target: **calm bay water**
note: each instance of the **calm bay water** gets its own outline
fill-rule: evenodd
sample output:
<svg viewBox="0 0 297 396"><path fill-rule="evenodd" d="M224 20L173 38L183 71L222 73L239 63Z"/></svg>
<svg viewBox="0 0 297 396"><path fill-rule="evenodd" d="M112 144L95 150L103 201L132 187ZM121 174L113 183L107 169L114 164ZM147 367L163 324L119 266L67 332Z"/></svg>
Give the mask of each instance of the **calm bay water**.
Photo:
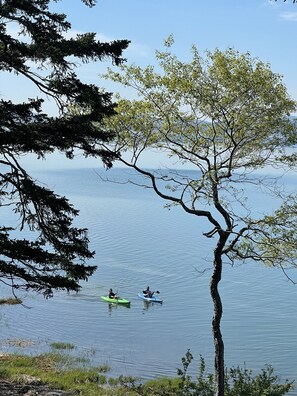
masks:
<svg viewBox="0 0 297 396"><path fill-rule="evenodd" d="M176 208L169 211L163 208L164 202L148 190L143 190L136 186L103 182L95 171L90 169L36 172L35 176L59 193L68 197L75 207L80 209L79 226L88 227L91 246L96 252L96 258L90 263L98 265L98 269L78 294L57 293L53 299L45 300L39 296L28 294L23 302L30 308L19 306L0 306L1 350L36 353L48 350L49 343L62 341L76 344L75 354L86 355L96 364L109 364L112 368L111 375L135 375L146 379L161 375L175 375L183 356L189 347L194 357L190 373L195 374L199 363L199 355L204 356L208 368L212 371L214 350L211 331L212 303L209 294L209 281L211 274L212 247L216 240L203 237L202 232L209 231L206 224ZM296 340L297 318L297 290L280 271L266 268L253 263L235 268L225 265L220 289L224 310L222 329L225 345L226 366L243 365L256 371L271 363L282 379L297 379L297 347ZM160 290L164 305L147 305L137 297L137 293L148 285L155 290ZM112 306L100 300L100 295L105 294L110 287L131 301L131 307ZM8 343L12 339L33 340L34 345L26 348L14 348ZM254 191L253 201L260 210L274 204L261 200ZM123 171L116 169L108 172L100 171L105 176L122 175ZM286 181L293 186L297 179L292 177ZM1 285L0 294L5 296L5 290ZM291 394L297 395L297 390Z"/></svg>

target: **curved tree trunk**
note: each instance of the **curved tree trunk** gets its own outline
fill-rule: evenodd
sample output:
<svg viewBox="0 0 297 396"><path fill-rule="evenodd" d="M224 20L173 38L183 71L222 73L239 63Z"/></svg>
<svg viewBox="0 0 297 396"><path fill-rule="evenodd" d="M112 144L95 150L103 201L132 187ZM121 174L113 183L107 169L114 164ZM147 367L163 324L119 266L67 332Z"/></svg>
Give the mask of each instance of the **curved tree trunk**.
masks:
<svg viewBox="0 0 297 396"><path fill-rule="evenodd" d="M223 310L222 309L222 304L218 288L219 283L221 279L222 271L222 249L226 241L225 237L221 235L218 243L216 248L214 252L214 266L213 273L210 284L210 290L214 308L212 324L212 329L214 342L215 352L215 371L216 381L217 385L216 396L224 396L224 344L220 328L221 319Z"/></svg>

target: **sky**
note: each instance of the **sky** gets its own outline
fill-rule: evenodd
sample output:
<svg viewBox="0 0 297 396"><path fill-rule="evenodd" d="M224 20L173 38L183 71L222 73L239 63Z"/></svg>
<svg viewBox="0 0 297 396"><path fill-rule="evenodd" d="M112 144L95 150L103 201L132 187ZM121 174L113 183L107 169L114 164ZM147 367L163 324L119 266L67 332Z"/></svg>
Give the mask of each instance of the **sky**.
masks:
<svg viewBox="0 0 297 396"><path fill-rule="evenodd" d="M79 0L61 0L51 6L54 11L65 13L72 26L71 35L78 33L95 32L99 40L108 41L119 39L127 39L131 41L129 48L125 51L124 56L127 60L127 64L133 63L142 66L155 63L155 50L162 50L164 41L170 34L174 36L175 44L172 51L180 58L185 61L191 59L191 48L194 44L202 55L205 50L234 48L240 52L249 52L252 56L270 64L272 71L281 74L289 94L293 99L297 101L297 57L295 53L295 40L297 29L297 5L291 0L284 1L264 0L112 0L98 0L95 7L89 8ZM116 86L103 80L99 77L111 63L107 61L94 64L84 65L75 70L84 82L97 84L112 92L120 90ZM26 99L31 89L29 82L22 81L21 86L17 79L13 82L9 79L0 79L0 94L4 96L13 96ZM74 166L54 155L47 163L47 166ZM156 156L152 155L147 157L148 164L155 165ZM94 161L84 161L83 166L92 166ZM53 104L48 104L49 112Z"/></svg>
<svg viewBox="0 0 297 396"><path fill-rule="evenodd" d="M163 42L170 34L174 35L175 42L174 51L178 56L185 60L191 58L191 46L195 44L200 52L217 48L224 50L230 47L234 48L241 52L249 51L252 56L270 64L273 71L281 74L291 96L297 100L297 58L295 52L295 40L297 29L297 5L290 0L285 3L281 0L277 2L269 0L160 0L98 0L96 6L92 8L87 7L79 0L63 0L57 3L57 7L67 14L74 30L81 32L93 31L97 33L99 39L107 40L122 39L129 39L131 43L124 55L127 59L127 63L135 63L139 65L153 64L155 49L163 49ZM91 71L91 75L84 76L100 83L96 66Z"/></svg>

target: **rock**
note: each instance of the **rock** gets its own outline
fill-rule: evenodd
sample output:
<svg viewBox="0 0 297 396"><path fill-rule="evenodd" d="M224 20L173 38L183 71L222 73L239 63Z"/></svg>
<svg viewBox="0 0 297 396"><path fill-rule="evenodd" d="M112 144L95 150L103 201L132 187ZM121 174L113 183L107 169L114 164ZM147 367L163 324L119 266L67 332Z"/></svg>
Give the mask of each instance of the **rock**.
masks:
<svg viewBox="0 0 297 396"><path fill-rule="evenodd" d="M0 396L73 396L79 394L74 391L70 391L56 390L52 389L47 385L39 383L38 384L34 383L21 383L1 380L0 383Z"/></svg>
<svg viewBox="0 0 297 396"><path fill-rule="evenodd" d="M15 380L17 383L24 384L37 385L41 385L42 383L40 379L40 378L25 374L21 374L17 376Z"/></svg>

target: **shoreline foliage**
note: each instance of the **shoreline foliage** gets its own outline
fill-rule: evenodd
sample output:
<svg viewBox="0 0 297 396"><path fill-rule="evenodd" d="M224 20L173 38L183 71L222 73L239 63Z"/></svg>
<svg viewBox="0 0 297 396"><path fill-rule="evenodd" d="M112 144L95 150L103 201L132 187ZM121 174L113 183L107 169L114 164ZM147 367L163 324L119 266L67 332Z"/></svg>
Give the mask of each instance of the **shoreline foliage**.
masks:
<svg viewBox="0 0 297 396"><path fill-rule="evenodd" d="M200 356L200 363L197 378L193 379L188 373L188 368L194 358L189 349L182 359L182 366L177 372L177 378L159 378L141 383L139 378L121 376L117 378L108 378L106 374L107 370L106 365L82 369L75 365L81 360L56 353L52 353L35 356L13 355L2 356L0 360L0 383L4 381L14 384L27 384L34 383L34 385L47 386L54 389L60 389L64 391L77 392L82 396L106 396L110 395L121 396L215 396L215 386L214 375L206 371L204 359ZM251 369L237 367L226 369L225 378L225 396L283 396L293 389L293 382L286 380L282 384L271 366L267 365L255 376Z"/></svg>

